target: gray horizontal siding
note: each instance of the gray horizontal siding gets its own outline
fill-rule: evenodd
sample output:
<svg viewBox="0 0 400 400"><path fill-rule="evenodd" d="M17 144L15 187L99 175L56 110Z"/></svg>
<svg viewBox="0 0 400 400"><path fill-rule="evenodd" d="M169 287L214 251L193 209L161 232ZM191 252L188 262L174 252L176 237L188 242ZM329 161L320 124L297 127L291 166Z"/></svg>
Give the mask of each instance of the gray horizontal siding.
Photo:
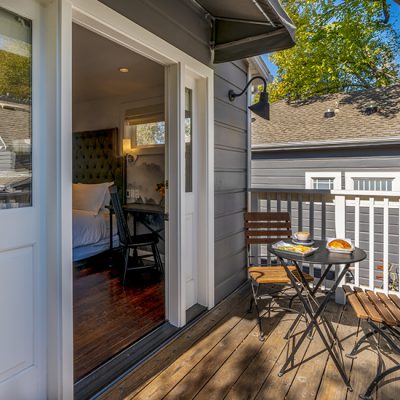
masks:
<svg viewBox="0 0 400 400"><path fill-rule="evenodd" d="M144 28L167 41L176 47L204 63L209 65L211 58L211 52L208 44L210 39L210 29L209 24L192 5L190 1L180 0L170 0L166 1L160 0L99 0L104 4L133 21Z"/></svg>
<svg viewBox="0 0 400 400"><path fill-rule="evenodd" d="M232 103L227 99L227 94L230 89L237 90L245 86L247 79L246 69L244 63L229 63L215 66L215 172L215 294L217 302L225 297L246 279L246 257L243 224L243 212L246 208L247 200L247 110L245 97L237 99Z"/></svg>
<svg viewBox="0 0 400 400"><path fill-rule="evenodd" d="M392 146L387 148L363 149L321 150L297 152L280 151L276 152L253 152L252 157L252 187L303 189L305 188L305 172L342 172L342 181L344 185L344 172L361 171L377 171L381 172L386 171L391 172L396 171L400 171L400 146Z"/></svg>

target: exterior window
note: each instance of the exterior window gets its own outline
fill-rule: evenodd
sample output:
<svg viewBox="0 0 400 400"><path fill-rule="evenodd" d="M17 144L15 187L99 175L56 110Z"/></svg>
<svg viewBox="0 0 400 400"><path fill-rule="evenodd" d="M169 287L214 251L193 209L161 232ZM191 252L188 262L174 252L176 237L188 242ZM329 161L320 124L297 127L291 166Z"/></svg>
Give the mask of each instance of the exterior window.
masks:
<svg viewBox="0 0 400 400"><path fill-rule="evenodd" d="M354 184L354 190L377 191L392 191L392 185L393 179L387 178L353 178Z"/></svg>
<svg viewBox="0 0 400 400"><path fill-rule="evenodd" d="M312 179L313 189L320 190L333 190L334 188L334 178L314 178Z"/></svg>
<svg viewBox="0 0 400 400"><path fill-rule="evenodd" d="M31 21L0 8L0 152L0 209L25 207L32 206L32 73L32 26Z"/></svg>
<svg viewBox="0 0 400 400"><path fill-rule="evenodd" d="M396 172L360 171L358 172L345 172L345 184L346 190L365 191L391 191L400 192L400 171Z"/></svg>
<svg viewBox="0 0 400 400"><path fill-rule="evenodd" d="M305 189L322 190L341 190L342 186L342 177L341 172L329 171L331 172L313 171L306 171L305 174Z"/></svg>

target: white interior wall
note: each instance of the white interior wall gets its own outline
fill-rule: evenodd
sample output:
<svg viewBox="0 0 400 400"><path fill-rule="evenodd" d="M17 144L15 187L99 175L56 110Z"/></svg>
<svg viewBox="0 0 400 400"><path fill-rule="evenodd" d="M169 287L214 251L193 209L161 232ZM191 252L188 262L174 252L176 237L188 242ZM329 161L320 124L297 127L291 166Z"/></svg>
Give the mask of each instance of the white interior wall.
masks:
<svg viewBox="0 0 400 400"><path fill-rule="evenodd" d="M124 121L125 111L134 108L157 106L164 103L164 89L162 85L156 88L150 88L144 92L136 92L129 96L113 97L76 103L73 104L73 117L72 126L73 132L87 131L117 127L119 128L120 137L122 137Z"/></svg>

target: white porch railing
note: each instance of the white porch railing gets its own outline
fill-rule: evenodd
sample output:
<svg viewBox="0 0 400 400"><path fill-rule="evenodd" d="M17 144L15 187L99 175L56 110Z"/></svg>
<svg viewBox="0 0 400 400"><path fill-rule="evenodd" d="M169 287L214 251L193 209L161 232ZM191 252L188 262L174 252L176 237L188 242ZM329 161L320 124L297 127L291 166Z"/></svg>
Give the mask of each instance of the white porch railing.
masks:
<svg viewBox="0 0 400 400"><path fill-rule="evenodd" d="M366 288L387 293L400 293L398 274L400 261L400 192L377 192L337 190L333 191L306 190L264 189L251 189L251 211L288 211L291 215L293 231L308 230L314 238L324 240L330 237L350 238L356 246L366 250L368 259L352 267L353 277L346 277L347 284ZM342 291L339 287L336 297L338 302L343 302ZM338 267L336 273L340 272Z"/></svg>

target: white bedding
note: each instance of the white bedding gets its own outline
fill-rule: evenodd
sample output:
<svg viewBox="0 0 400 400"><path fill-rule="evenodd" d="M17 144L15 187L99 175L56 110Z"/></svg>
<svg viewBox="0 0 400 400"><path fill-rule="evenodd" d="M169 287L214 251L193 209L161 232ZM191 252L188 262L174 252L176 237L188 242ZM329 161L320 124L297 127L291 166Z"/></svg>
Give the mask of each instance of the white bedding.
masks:
<svg viewBox="0 0 400 400"><path fill-rule="evenodd" d="M73 210L73 248L77 247L90 245L98 243L110 237L109 216L109 210L101 210L97 215L86 211L77 210ZM113 215L113 236L117 235L117 229L115 217Z"/></svg>

